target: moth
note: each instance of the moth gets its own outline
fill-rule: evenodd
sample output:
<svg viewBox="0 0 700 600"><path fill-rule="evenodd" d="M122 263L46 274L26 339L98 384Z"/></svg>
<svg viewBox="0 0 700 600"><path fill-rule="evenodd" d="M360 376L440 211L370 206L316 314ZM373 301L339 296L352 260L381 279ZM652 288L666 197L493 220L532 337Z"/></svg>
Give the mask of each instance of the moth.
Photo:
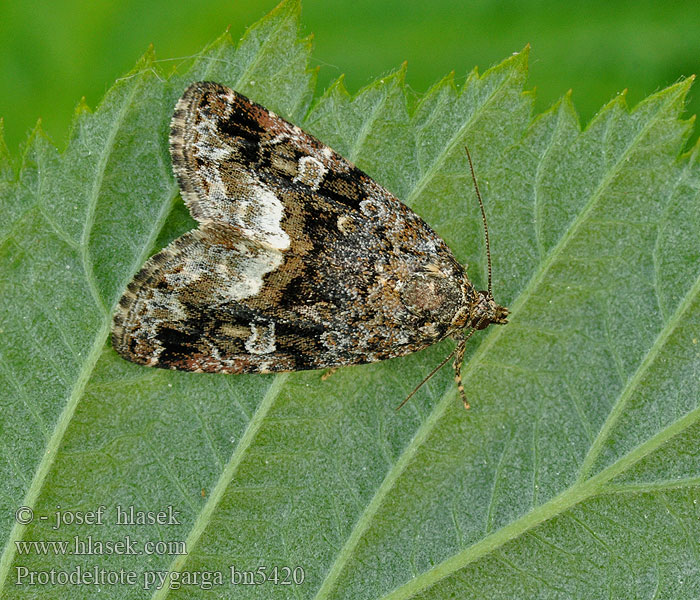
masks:
<svg viewBox="0 0 700 600"><path fill-rule="evenodd" d="M468 408L460 372L467 340L478 329L507 322L508 309L495 303L491 288L491 261L485 213L468 150L467 154L484 224L488 262L488 289L477 291L445 242L415 213L358 168L308 133L231 89L211 81L190 84L175 107L169 138L174 173L186 206L199 225L150 258L133 279L120 299L113 319L112 346L123 358L145 366L198 372L263 373L317 369L385 360L418 351L450 336L459 342L453 351L424 381L453 357L455 377L464 405Z"/></svg>

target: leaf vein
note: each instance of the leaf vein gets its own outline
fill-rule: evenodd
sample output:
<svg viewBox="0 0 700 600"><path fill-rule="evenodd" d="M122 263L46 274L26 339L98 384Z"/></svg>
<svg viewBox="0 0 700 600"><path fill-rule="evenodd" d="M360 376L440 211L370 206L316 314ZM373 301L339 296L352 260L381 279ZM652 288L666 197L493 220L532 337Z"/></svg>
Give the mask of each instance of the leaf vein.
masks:
<svg viewBox="0 0 700 600"><path fill-rule="evenodd" d="M212 521L215 510L223 499L226 491L239 467L264 423L266 418L288 377L287 372L275 376L265 395L246 428L239 442L213 488L205 504L199 512L185 543L189 554L179 556L169 565L167 570L171 573L178 573L182 571L193 548L195 548L206 528ZM153 593L152 600L161 600L167 596L170 590L167 585Z"/></svg>
<svg viewBox="0 0 700 600"><path fill-rule="evenodd" d="M32 507L36 501L43 487L46 478L58 454L58 450L75 412L78 403L83 395L88 381L104 348L105 343L111 327L111 318L105 311L102 325L96 333L94 342L86 356L71 388L67 392L66 403L58 418L55 426L29 486L22 501L22 505ZM11 530L4 548L0 557L0 591L4 589L16 552L15 541L20 539L27 526L15 523ZM135 262L133 269L135 271L138 265L142 264L164 222L170 207L171 202L164 202L142 253Z"/></svg>
<svg viewBox="0 0 700 600"><path fill-rule="evenodd" d="M114 148L117 134L124 123L128 112L140 83L143 82L143 77L138 77L122 103L116 116L111 125L106 139L100 152L96 167L96 171L88 198L85 221L80 242L80 251L87 284L94 301L97 306L104 314L108 313L104 300L99 292L94 273L94 267L89 250L90 238L94 224L97 205L111 153Z"/></svg>
<svg viewBox="0 0 700 600"><path fill-rule="evenodd" d="M408 195L404 203L408 206L413 206L415 201L427 186L434 176L440 172L440 168L448 157L450 156L457 145L461 144L465 133L473 125L477 118L485 112L487 108L498 96L498 92L519 75L516 71L512 71L508 76L504 78L491 92L488 97L456 130L445 146L443 151L434 159L432 164L421 176L412 190Z"/></svg>
<svg viewBox="0 0 700 600"><path fill-rule="evenodd" d="M581 480L588 476L602 450L605 443L637 386L648 369L654 362L664 345L676 328L682 324L684 314L689 310L691 302L700 292L700 274L694 284L687 293L673 315L659 332L640 363L635 373L628 379L617 400L582 463L578 478Z"/></svg>

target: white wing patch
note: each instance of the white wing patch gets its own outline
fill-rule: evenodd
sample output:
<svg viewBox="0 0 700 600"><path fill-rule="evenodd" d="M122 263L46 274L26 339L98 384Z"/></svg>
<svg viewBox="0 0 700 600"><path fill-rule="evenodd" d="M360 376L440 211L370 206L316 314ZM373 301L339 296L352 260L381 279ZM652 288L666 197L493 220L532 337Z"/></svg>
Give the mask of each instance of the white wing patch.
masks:
<svg viewBox="0 0 700 600"><path fill-rule="evenodd" d="M273 321L267 324L258 324L250 323L251 333L250 337L246 340L245 345L246 350L252 354L260 355L272 353L276 351L275 334L275 326Z"/></svg>
<svg viewBox="0 0 700 600"><path fill-rule="evenodd" d="M284 208L282 203L277 197L274 192L258 181L251 181L247 196L243 198L239 198L235 205L236 213L239 218L239 226L254 239L258 239L277 250L287 250L290 246L290 239L287 233L281 228L281 222L284 215Z"/></svg>
<svg viewBox="0 0 700 600"><path fill-rule="evenodd" d="M214 243L208 243L198 240L186 247L186 252L178 251L173 253L175 258L168 272L162 274L169 287L169 292L164 296L163 301L191 289L200 288L210 290L210 303L214 305L235 302L255 296L259 293L264 283L264 276L279 267L285 259L279 251L240 241L232 247ZM171 313L184 319L185 315L178 312L175 307L170 306ZM152 302L152 306L158 306L160 302Z"/></svg>
<svg viewBox="0 0 700 600"><path fill-rule="evenodd" d="M228 119L233 108L233 95L224 103L225 109L220 117L201 120L194 129L198 140L191 145L194 160L203 159L198 166L197 178L201 187L202 200L194 200L198 206L196 218L201 222L225 223L236 226L251 238L261 244L280 251L290 248L290 239L281 225L284 214L284 206L274 192L251 173L239 166L242 161L238 155L243 150L236 144L225 143L218 131L219 123Z"/></svg>
<svg viewBox="0 0 700 600"><path fill-rule="evenodd" d="M208 259L226 265L226 274L219 270L220 284L215 287L216 296L223 302L238 301L255 296L259 293L264 283L263 279L266 274L275 270L283 263L283 257L280 252L261 248L253 252L246 244L238 243L235 249L224 248L220 246L209 247L209 255Z"/></svg>
<svg viewBox="0 0 700 600"><path fill-rule="evenodd" d="M317 190L324 177L328 170L320 160L312 156L303 156L298 160L297 174L293 179L294 182L300 182L311 187L312 190Z"/></svg>

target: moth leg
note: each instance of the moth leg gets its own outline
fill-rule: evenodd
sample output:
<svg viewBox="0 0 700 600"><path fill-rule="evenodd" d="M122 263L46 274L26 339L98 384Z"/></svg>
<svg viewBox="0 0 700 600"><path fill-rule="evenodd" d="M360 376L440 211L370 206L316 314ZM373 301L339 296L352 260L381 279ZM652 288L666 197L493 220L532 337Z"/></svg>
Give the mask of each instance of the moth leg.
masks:
<svg viewBox="0 0 700 600"><path fill-rule="evenodd" d="M340 367L335 366L337 367L331 367L326 370L321 376L321 381L325 381L331 377L334 373L338 371Z"/></svg>
<svg viewBox="0 0 700 600"><path fill-rule="evenodd" d="M465 409L469 410L470 406L468 402L462 381L461 373L461 369L466 348L466 340L463 340L458 346L453 366L455 373L455 381L462 401Z"/></svg>

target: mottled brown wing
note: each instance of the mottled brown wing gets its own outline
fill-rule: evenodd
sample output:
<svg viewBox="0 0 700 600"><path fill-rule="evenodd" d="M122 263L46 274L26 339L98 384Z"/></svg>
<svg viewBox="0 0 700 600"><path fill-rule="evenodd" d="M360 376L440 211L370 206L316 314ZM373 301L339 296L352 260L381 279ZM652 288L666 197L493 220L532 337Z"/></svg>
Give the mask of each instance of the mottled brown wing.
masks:
<svg viewBox="0 0 700 600"><path fill-rule="evenodd" d="M304 222L309 216L329 208L334 212L359 209L360 201L369 195L382 199L384 203L400 204L394 197L347 161L316 139L280 117L232 90L216 83L200 82L190 86L177 104L171 124L170 145L174 170L183 193L183 197L194 218L202 222L212 221L236 225L251 237L281 250L287 250L293 241L281 225L282 217L292 236L303 231ZM337 205L331 206L313 201L314 192Z"/></svg>
<svg viewBox="0 0 700 600"><path fill-rule="evenodd" d="M215 83L201 82L189 87L174 109L170 140L174 169L186 204L201 228L182 237L150 260L128 288L115 319L113 345L127 358L143 364L180 369L237 372L297 370L372 361L403 355L427 346L448 334L455 315L466 305L465 273L443 241L417 216L377 183L312 136L230 89Z"/></svg>
<svg viewBox="0 0 700 600"><path fill-rule="evenodd" d="M278 250L263 247L229 226L211 224L183 235L150 259L129 285L119 304L114 320L112 339L113 346L124 358L147 366L205 372L259 372L294 369L296 363L289 351L279 345L274 321L241 301L260 294L264 277L282 264L283 258ZM300 329L296 333L301 337L314 336L312 331Z"/></svg>

